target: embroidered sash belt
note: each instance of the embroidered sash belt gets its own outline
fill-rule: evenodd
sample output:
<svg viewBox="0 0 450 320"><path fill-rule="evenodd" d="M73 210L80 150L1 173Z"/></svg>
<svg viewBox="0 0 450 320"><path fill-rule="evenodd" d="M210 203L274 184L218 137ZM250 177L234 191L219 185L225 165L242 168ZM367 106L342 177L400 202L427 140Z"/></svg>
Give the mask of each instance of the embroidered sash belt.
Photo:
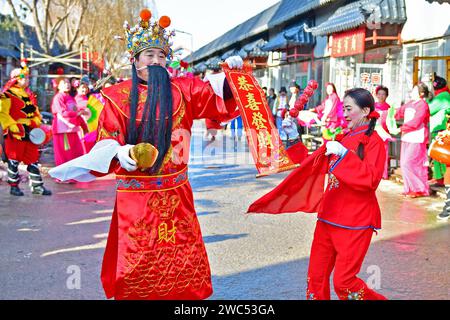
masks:
<svg viewBox="0 0 450 320"><path fill-rule="evenodd" d="M117 192L151 192L164 191L174 189L179 187L184 184L188 181L188 171L186 166L185 168L178 172L172 174L149 176L116 175L116 186Z"/></svg>

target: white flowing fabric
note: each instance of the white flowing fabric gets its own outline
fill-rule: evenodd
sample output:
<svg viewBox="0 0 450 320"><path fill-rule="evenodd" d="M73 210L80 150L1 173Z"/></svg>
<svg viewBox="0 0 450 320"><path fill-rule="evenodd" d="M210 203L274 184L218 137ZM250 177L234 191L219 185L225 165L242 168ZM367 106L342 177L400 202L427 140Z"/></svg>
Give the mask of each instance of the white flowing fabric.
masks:
<svg viewBox="0 0 450 320"><path fill-rule="evenodd" d="M107 139L97 142L90 152L84 155L67 162L54 168L49 171L49 175L54 178L64 181L73 179L82 182L88 182L96 179L96 177L89 172L92 170L101 173L107 173L109 169L111 161L115 156L120 145L117 141L110 139Z"/></svg>

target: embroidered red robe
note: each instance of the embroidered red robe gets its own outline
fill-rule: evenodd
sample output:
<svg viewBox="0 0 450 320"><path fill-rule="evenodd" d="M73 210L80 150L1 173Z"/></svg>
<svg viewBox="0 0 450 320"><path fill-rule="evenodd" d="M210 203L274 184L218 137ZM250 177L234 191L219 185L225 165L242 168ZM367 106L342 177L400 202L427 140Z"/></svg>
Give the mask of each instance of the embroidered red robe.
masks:
<svg viewBox="0 0 450 320"><path fill-rule="evenodd" d="M237 108L233 99L224 101L216 95L209 84L197 79L173 78L172 83L173 109L173 124L172 145L166 156L161 169L156 176L141 171L129 172L121 168L115 159L111 164L110 171L116 173L117 188L116 201L103 262L101 278L107 298L126 299L204 299L212 294L210 267L195 210L192 190L188 180L187 165L189 157L189 144L192 124L194 119L207 118L223 121L228 120L229 114ZM117 85L104 89L102 94L106 102L100 118L98 131L99 139L114 139L124 146L126 138L129 113L129 96L131 89L131 81L126 81ZM137 122L139 124L147 94L147 86L140 83Z"/></svg>

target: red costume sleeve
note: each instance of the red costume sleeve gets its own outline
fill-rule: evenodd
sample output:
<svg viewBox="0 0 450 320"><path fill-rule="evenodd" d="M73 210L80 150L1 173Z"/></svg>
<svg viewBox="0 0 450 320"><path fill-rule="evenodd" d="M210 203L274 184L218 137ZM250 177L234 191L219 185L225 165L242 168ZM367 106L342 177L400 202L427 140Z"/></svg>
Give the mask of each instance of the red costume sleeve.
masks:
<svg viewBox="0 0 450 320"><path fill-rule="evenodd" d="M200 119L207 118L216 120L220 122L224 122L232 119L234 112L237 107L237 105L233 98L225 100L217 96L208 82L204 82L197 78L192 79L182 79L181 86L187 107L192 113L193 119Z"/></svg>
<svg viewBox="0 0 450 320"><path fill-rule="evenodd" d="M364 147L364 158L362 161L354 151L350 150L339 160L335 164L329 171L341 182L346 184L357 191L361 191L376 190L382 177L385 165L386 151L381 139L373 140Z"/></svg>
<svg viewBox="0 0 450 320"><path fill-rule="evenodd" d="M308 157L308 150L304 144L300 141L286 149L286 151L289 157L294 163L299 164Z"/></svg>
<svg viewBox="0 0 450 320"><path fill-rule="evenodd" d="M310 213L318 211L324 190L324 184L328 163L328 157L324 156L326 150L324 145L303 161L300 167L296 169L284 180L270 192L254 202L248 209L247 213L270 213L274 214L281 213L296 212L301 211Z"/></svg>
<svg viewBox="0 0 450 320"><path fill-rule="evenodd" d="M112 139L117 141L121 145L125 145L126 137L127 133L126 129L128 124L128 119L125 115L122 110L115 106L109 99L105 99L105 105L100 115L98 125L98 129L97 141L108 139Z"/></svg>
<svg viewBox="0 0 450 320"><path fill-rule="evenodd" d="M110 100L106 99L105 105L100 115L98 127L97 142L102 140L109 139L115 140L121 145L125 145L126 130L128 120L119 108L115 106ZM98 177L104 176L115 171L119 165L118 160L112 159L110 167L108 173L100 173L93 171L90 173Z"/></svg>

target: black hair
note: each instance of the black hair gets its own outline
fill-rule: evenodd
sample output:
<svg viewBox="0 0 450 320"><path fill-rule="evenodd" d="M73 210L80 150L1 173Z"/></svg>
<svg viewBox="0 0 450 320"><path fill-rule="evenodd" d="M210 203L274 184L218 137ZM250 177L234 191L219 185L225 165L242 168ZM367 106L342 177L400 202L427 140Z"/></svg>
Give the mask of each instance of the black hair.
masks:
<svg viewBox="0 0 450 320"><path fill-rule="evenodd" d="M380 90L385 91L387 97L388 95L389 97L389 90L386 86L380 85L376 87L375 92L377 95Z"/></svg>
<svg viewBox="0 0 450 320"><path fill-rule="evenodd" d="M147 86L148 84L147 97L144 106L140 124L138 126L136 122L139 96L138 87L139 80L134 63L132 66L132 87L130 95L130 115L127 140L127 144L137 144L139 137L141 142L149 142L157 148L159 153L155 163L151 169L151 173L158 172L163 162L165 156L171 145L172 125L172 119L173 113L171 84L168 72L164 67L158 66L147 66L148 72L148 77ZM156 118L159 114L159 119Z"/></svg>
<svg viewBox="0 0 450 320"><path fill-rule="evenodd" d="M435 75L433 83L433 87L435 90L439 90L445 88L447 85L447 81L443 78L439 76Z"/></svg>
<svg viewBox="0 0 450 320"><path fill-rule="evenodd" d="M374 111L375 107L375 103L374 99L372 95L368 90L361 88L352 88L354 89L347 90L344 95L344 100L347 96L353 99L355 103L360 109L369 108L370 112ZM374 131L377 120L376 118L370 118L369 126L365 133L366 136L370 137ZM364 158L364 143L360 142L357 149L357 154L361 160Z"/></svg>
<svg viewBox="0 0 450 320"><path fill-rule="evenodd" d="M294 87L300 90L301 89L299 85L298 85L296 81L292 81L289 87L292 88L290 87Z"/></svg>

